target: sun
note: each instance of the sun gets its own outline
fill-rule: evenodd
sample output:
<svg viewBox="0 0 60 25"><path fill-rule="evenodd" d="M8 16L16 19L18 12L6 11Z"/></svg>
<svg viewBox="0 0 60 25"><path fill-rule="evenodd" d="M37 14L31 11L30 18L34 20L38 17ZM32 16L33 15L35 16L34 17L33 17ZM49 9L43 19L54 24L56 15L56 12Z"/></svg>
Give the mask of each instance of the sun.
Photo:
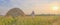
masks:
<svg viewBox="0 0 60 25"><path fill-rule="evenodd" d="M58 10L60 8L58 6L54 6L53 5L52 10Z"/></svg>

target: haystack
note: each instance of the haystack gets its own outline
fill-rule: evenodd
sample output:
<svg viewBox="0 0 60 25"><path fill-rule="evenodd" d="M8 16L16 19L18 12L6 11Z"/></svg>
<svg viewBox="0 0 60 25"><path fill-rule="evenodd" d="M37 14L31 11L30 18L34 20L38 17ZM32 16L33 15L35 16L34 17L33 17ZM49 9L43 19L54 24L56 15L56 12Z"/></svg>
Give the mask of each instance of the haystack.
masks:
<svg viewBox="0 0 60 25"><path fill-rule="evenodd" d="M14 8L10 9L7 13L6 16L14 16L12 17L21 16L25 16L24 12L19 8Z"/></svg>

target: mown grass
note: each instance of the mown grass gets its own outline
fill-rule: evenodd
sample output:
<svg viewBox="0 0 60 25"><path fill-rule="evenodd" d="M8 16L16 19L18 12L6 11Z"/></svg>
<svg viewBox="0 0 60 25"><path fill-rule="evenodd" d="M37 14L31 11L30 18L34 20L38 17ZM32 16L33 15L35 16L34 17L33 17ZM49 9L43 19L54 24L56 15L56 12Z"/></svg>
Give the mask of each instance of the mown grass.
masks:
<svg viewBox="0 0 60 25"><path fill-rule="evenodd" d="M60 17L56 16L35 16L33 19L32 16L28 16L22 17L21 16L15 17L14 18L11 16L8 17L4 17L0 16L0 25L53 25L54 21Z"/></svg>

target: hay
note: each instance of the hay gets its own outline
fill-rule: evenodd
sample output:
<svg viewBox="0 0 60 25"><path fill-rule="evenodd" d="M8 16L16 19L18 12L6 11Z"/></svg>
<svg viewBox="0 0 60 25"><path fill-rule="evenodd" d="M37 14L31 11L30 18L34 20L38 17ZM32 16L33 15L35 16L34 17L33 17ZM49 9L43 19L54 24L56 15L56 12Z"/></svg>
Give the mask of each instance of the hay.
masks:
<svg viewBox="0 0 60 25"><path fill-rule="evenodd" d="M24 12L19 8L12 8L14 9L10 9L7 13L6 16L14 16L12 17L21 16L25 16Z"/></svg>

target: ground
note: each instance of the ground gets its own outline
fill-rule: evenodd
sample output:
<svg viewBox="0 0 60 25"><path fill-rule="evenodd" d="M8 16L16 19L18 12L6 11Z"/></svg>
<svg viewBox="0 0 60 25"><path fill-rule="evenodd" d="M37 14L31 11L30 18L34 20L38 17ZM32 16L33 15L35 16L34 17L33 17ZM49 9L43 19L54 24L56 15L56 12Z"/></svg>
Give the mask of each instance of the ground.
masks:
<svg viewBox="0 0 60 25"><path fill-rule="evenodd" d="M26 17L19 16L14 18L11 16L8 17L0 16L0 25L60 25L60 17L58 16L35 16L33 19L32 16L24 16Z"/></svg>

